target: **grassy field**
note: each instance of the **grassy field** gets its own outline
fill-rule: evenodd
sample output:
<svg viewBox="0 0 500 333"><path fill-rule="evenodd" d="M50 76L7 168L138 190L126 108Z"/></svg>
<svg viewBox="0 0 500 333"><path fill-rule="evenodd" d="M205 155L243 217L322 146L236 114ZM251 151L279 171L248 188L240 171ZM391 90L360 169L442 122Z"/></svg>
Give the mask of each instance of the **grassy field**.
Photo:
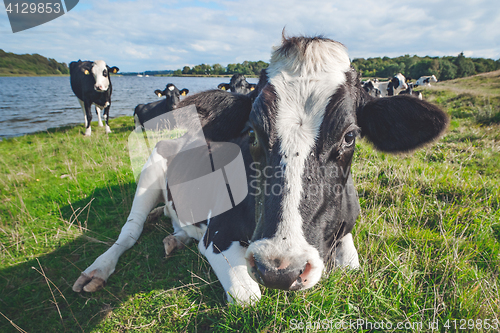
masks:
<svg viewBox="0 0 500 333"><path fill-rule="evenodd" d="M251 308L227 307L222 289L206 260L197 253L196 243L165 260L162 239L172 231L167 218L147 224L137 244L123 256L104 290L91 294L75 294L70 287L83 270L115 240L129 212L135 190L135 183L128 156L127 138L133 127L132 117L123 117L109 121L114 133L107 135L95 125L92 138L83 137L83 126L61 129L0 141L0 332L286 332L303 327L309 331L370 331L369 326L395 332L408 331L493 331L494 320L500 320L499 270L500 246L500 79L497 73L437 84L424 90L424 97L442 106L452 117L450 129L443 139L410 155L395 156L376 152L363 140L358 141L353 172L363 210L353 233L359 251L362 268L356 271L335 271L310 290L303 292L287 292L264 289L261 302ZM368 322L362 330L355 326L362 321Z"/></svg>

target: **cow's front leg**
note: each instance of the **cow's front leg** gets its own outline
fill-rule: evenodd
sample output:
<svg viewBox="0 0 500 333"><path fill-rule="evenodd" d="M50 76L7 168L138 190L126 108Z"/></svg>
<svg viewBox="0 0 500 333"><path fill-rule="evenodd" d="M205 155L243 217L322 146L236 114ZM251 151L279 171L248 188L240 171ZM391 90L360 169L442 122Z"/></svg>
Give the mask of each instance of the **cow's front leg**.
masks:
<svg viewBox="0 0 500 333"><path fill-rule="evenodd" d="M86 119L86 127L85 136L91 136L91 128L92 114L91 109L92 103L85 101L84 104Z"/></svg>
<svg viewBox="0 0 500 333"><path fill-rule="evenodd" d="M119 258L125 251L134 245L143 230L143 226L148 216L151 211L164 196L166 185L165 181L166 167L166 161L154 150L149 159L146 163L141 173L131 210L127 220L121 231L117 241L104 253L95 260L81 275L73 285L73 291L78 292L84 291L93 292L102 288L109 277L114 271Z"/></svg>
<svg viewBox="0 0 500 333"><path fill-rule="evenodd" d="M340 240L339 240L334 253L335 263L335 267L347 267L353 269L359 268L360 267L358 255L357 251L354 244L352 234L348 233Z"/></svg>
<svg viewBox="0 0 500 333"><path fill-rule="evenodd" d="M84 122L86 130L85 135L86 136L90 136L91 134L91 126L90 128L92 118L91 109L91 103L85 102L79 99L78 99L82 109L84 116Z"/></svg>
<svg viewBox="0 0 500 333"><path fill-rule="evenodd" d="M212 268L215 272L225 291L229 303L233 304L250 305L255 304L261 297L261 292L258 283L253 280L248 273L245 255L247 248L240 245L240 242L234 241L227 250L217 253L213 252L213 245L211 242L205 249L203 239L199 243L199 250L208 260Z"/></svg>
<svg viewBox="0 0 500 333"><path fill-rule="evenodd" d="M98 119L98 125L99 127L103 127L103 123L101 117L101 113L102 109L99 106L95 105L96 112Z"/></svg>
<svg viewBox="0 0 500 333"><path fill-rule="evenodd" d="M105 130L106 134L108 134L112 132L109 126L108 120L109 122L109 117L110 103L106 102L107 106L105 107L103 117L104 115L105 123Z"/></svg>

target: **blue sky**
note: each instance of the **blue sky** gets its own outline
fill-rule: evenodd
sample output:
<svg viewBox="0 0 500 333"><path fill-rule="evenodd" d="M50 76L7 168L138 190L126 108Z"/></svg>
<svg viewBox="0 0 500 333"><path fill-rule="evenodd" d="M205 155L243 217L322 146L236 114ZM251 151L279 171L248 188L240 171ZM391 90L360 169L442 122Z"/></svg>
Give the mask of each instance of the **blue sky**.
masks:
<svg viewBox="0 0 500 333"><path fill-rule="evenodd" d="M266 0L238 1L219 0L211 1L197 0L137 1L81 0L79 4L67 14L43 25L13 34L4 7L0 8L0 48L8 52L21 53L36 53L68 63L74 60L93 60L102 59L112 66L117 66L123 71L137 71L175 69L204 63L225 65L245 61L269 60L272 47L280 44L281 32L285 26L288 35L323 35L341 42L347 46L351 58L385 56L393 57L406 54L424 56L456 55L461 52L470 57L500 58L500 5L498 0L465 0L447 1L429 0L389 2L359 0L355 1L326 1Z"/></svg>

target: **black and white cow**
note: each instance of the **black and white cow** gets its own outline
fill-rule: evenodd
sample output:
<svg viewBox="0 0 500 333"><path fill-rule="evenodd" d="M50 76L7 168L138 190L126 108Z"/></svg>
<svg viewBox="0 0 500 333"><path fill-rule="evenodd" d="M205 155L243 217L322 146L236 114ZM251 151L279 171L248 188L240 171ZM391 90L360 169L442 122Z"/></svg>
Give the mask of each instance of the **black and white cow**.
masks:
<svg viewBox="0 0 500 333"><path fill-rule="evenodd" d="M186 96L189 92L189 90L185 88L180 91L173 83L169 83L163 91L157 89L154 93L159 97L165 96L166 98L156 102L152 102L147 104L141 104L137 105L134 111L134 119L136 128L140 126L144 127L144 123L174 109L180 100L180 96Z"/></svg>
<svg viewBox="0 0 500 333"><path fill-rule="evenodd" d="M108 122L109 118L109 111L111 103L112 86L109 73L116 73L120 70L116 67L109 67L103 60L91 61L83 61L79 60L78 62L71 62L69 66L70 70L70 81L73 92L77 97L83 110L86 130L85 135L90 137L91 133L91 122L92 118L91 107L94 103L98 119L98 124L101 128L103 125L100 112L104 108L105 130L107 134L111 132Z"/></svg>
<svg viewBox="0 0 500 333"><path fill-rule="evenodd" d="M421 100L423 99L422 93L419 91L415 91L413 90L415 86L414 85L414 84L410 82L411 83L407 83L408 87L407 89L400 92L399 95L404 95L406 94L417 98Z"/></svg>
<svg viewBox="0 0 500 333"><path fill-rule="evenodd" d="M367 81L362 83L362 86L363 88L370 96L375 97L381 97L381 91L375 86L378 86L378 82L372 81L373 80L369 80Z"/></svg>
<svg viewBox="0 0 500 333"><path fill-rule="evenodd" d="M234 74L231 78L229 84L225 83L222 83L218 85L218 89L234 92L234 93L247 94L254 90L256 88L256 84L250 84L247 80L246 82L246 77L242 74Z"/></svg>
<svg viewBox="0 0 500 333"><path fill-rule="evenodd" d="M254 102L247 95L229 94L217 90L204 92L188 97L179 103L178 108L195 104L205 137L212 144L223 141L237 143L243 155L249 193L239 205L217 216L208 215L205 221L183 227L176 213L177 201L172 203L168 188L176 183L176 179L166 179L174 162L167 157L169 141L159 141L142 171L130 214L117 241L85 270L73 285L73 290L93 292L102 287L113 272L121 254L135 243L149 214L159 201L165 202L164 212L172 218L174 233L164 240L167 254L192 238L199 240L198 249L208 260L225 290L229 301L244 304L256 302L262 294L259 285L286 290L300 290L313 287L320 279L323 271L338 267L360 267L358 256L351 232L359 213L360 208L350 169L357 136L364 136L379 150L393 153L410 151L441 136L448 123L448 116L436 106L409 96L397 96L389 98L373 98L362 88L356 71L351 67L346 48L340 43L321 37L283 37L282 45L274 50L270 63L258 86L259 93ZM186 198L181 204L190 204Z"/></svg>
<svg viewBox="0 0 500 333"><path fill-rule="evenodd" d="M422 76L416 81L415 86L431 86L431 82L434 83L438 82L438 81L435 75L431 75L433 76Z"/></svg>
<svg viewBox="0 0 500 333"><path fill-rule="evenodd" d="M381 93L381 97L394 96L398 95L400 91L405 90L408 88L405 77L400 73L398 73L398 74L388 81L384 82L380 82L374 86L379 89Z"/></svg>

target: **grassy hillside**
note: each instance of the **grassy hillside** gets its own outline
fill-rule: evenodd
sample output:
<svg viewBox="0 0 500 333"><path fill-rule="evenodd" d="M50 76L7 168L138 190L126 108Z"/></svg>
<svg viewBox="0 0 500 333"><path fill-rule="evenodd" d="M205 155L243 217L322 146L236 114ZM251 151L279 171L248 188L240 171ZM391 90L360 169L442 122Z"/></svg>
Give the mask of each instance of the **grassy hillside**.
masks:
<svg viewBox="0 0 500 333"><path fill-rule="evenodd" d="M0 49L0 76L14 76L23 75L27 76L44 75L54 75L69 74L69 69L66 63L60 63L53 59L47 58L37 54L26 54L20 55L4 51Z"/></svg>
<svg viewBox="0 0 500 333"><path fill-rule="evenodd" d="M129 213L136 185L128 161L127 138L134 125L131 116L109 121L114 133L107 135L97 126L91 138L83 137L84 126L71 127L0 141L0 332L287 332L309 323L310 332L356 323L360 320L392 327L389 331L404 331L396 328L397 322L409 331L427 332L437 325L439 331L479 331L488 324L492 328L500 314L499 275L500 243L500 133L498 96L487 87L478 88L468 80L484 80L479 77L442 84L423 90L425 98L440 104L452 116L451 127L443 139L410 155L395 156L377 152L366 142L359 140L353 164L353 172L360 200L362 212L353 233L358 248L362 269L355 271L335 271L310 290L303 292L287 292L265 289L260 303L252 308L226 307L222 288L206 260L198 254L195 243L168 259L164 258L162 239L172 231L167 218L147 224L137 244L122 257L104 290L91 294L75 294L70 288L79 274L113 243ZM486 77L490 85L500 84L500 78ZM345 329L341 331L364 331L360 329Z"/></svg>

